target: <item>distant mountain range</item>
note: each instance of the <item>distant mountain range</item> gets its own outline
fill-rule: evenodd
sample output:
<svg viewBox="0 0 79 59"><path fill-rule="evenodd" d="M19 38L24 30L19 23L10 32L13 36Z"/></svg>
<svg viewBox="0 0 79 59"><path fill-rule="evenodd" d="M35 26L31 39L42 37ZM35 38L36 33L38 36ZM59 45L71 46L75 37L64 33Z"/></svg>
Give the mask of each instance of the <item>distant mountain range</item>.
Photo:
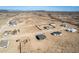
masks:
<svg viewBox="0 0 79 59"><path fill-rule="evenodd" d="M77 11L52 11L40 10L12 10L0 9L0 12L17 12L24 11L31 12L29 11L34 12L79 12Z"/></svg>
<svg viewBox="0 0 79 59"><path fill-rule="evenodd" d="M25 10L6 10L6 9L0 9L0 12L15 12L15 11L25 11ZM29 11L38 11L38 12L45 12L45 10L29 10ZM27 10L26 10L27 11Z"/></svg>
<svg viewBox="0 0 79 59"><path fill-rule="evenodd" d="M8 12L10 10L2 10L1 8L0 12Z"/></svg>

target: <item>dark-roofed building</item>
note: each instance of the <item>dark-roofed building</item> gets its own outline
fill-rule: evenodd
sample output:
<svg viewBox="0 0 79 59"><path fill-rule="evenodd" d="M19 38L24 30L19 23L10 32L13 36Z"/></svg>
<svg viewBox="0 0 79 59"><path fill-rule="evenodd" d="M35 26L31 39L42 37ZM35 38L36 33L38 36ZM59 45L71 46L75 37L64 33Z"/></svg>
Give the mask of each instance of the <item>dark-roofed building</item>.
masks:
<svg viewBox="0 0 79 59"><path fill-rule="evenodd" d="M43 34L39 34L37 35L36 36L37 40L42 40L46 38L47 37Z"/></svg>
<svg viewBox="0 0 79 59"><path fill-rule="evenodd" d="M51 35L58 36L62 35L62 33L57 31L56 32L52 32Z"/></svg>

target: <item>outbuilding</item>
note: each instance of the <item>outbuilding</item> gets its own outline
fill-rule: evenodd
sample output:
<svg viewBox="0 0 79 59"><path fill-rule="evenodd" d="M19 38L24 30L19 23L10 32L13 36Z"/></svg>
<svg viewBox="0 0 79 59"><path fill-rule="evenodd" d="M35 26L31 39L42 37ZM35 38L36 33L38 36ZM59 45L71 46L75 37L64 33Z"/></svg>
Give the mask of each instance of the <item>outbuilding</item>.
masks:
<svg viewBox="0 0 79 59"><path fill-rule="evenodd" d="M8 40L1 40L0 43L0 47L5 48L7 48L8 44Z"/></svg>
<svg viewBox="0 0 79 59"><path fill-rule="evenodd" d="M76 32L77 30L73 28L67 28L66 31L71 32Z"/></svg>
<svg viewBox="0 0 79 59"><path fill-rule="evenodd" d="M43 34L37 34L36 36L37 40L43 40L47 37Z"/></svg>
<svg viewBox="0 0 79 59"><path fill-rule="evenodd" d="M16 26L17 25L16 20L10 20L9 23L10 26Z"/></svg>
<svg viewBox="0 0 79 59"><path fill-rule="evenodd" d="M62 35L62 33L58 31L54 32L52 32L51 35L58 36Z"/></svg>

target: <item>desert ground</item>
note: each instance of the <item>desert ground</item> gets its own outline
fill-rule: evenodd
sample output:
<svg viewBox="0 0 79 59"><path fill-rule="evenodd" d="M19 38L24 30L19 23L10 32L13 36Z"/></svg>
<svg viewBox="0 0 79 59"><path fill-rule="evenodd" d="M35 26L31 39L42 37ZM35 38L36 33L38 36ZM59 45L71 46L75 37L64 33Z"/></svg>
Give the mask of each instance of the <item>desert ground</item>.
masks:
<svg viewBox="0 0 79 59"><path fill-rule="evenodd" d="M79 12L48 12L40 11L42 12L38 11L25 11L23 12L0 12L0 53L79 53ZM67 29L71 29L71 31L69 30Z"/></svg>

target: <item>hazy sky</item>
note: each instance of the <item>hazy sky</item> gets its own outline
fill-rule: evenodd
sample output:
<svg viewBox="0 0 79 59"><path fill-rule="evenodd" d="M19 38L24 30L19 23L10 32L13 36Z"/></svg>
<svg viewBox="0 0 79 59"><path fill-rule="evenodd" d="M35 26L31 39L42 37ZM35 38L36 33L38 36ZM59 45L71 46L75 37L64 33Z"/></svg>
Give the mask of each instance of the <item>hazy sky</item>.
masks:
<svg viewBox="0 0 79 59"><path fill-rule="evenodd" d="M0 6L0 10L1 9L14 10L28 10L26 11L33 10L40 10L53 11L79 11L79 6Z"/></svg>

